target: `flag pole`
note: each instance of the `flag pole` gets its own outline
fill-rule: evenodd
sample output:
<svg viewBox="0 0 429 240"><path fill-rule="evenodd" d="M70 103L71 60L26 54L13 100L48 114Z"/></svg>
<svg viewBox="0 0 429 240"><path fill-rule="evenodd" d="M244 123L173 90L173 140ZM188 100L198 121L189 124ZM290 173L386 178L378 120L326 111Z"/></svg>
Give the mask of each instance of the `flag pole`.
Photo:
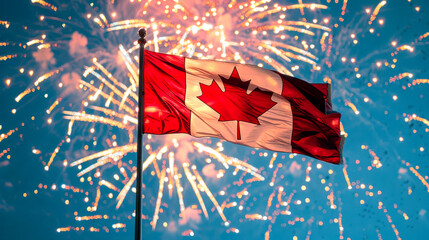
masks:
<svg viewBox="0 0 429 240"><path fill-rule="evenodd" d="M136 189L136 196L135 229L135 240L142 240L142 177L142 162L143 152L142 154L143 146L144 122L143 118L144 114L144 47L146 42L145 38L146 34L146 30L142 27L138 32L140 38L137 43L140 45L139 58L139 87L138 104L139 108L138 115L138 128L137 151L137 166Z"/></svg>

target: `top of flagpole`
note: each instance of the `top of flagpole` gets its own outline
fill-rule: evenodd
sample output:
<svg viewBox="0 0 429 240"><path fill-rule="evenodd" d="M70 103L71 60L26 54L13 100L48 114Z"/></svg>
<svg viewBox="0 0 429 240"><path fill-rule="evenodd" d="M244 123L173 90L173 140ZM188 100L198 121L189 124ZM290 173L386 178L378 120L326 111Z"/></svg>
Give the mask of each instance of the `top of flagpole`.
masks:
<svg viewBox="0 0 429 240"><path fill-rule="evenodd" d="M139 38L138 43L141 45L145 45L146 43L146 41L145 37L147 32L146 33L146 29L142 28L140 28L138 32L138 33L140 37L140 40Z"/></svg>

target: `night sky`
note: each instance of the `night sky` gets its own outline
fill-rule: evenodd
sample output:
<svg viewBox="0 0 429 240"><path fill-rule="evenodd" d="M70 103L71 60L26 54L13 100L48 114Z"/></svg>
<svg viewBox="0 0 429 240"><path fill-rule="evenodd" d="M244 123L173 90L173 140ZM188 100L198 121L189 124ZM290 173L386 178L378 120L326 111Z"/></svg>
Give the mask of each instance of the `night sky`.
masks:
<svg viewBox="0 0 429 240"><path fill-rule="evenodd" d="M302 0L249 2L243 1L138 1L43 1L18 0L0 2L0 239L134 239L136 140L136 84L138 68L137 28L144 27L148 29L146 49L189 57L222 60L252 64L289 74L312 83L332 83L332 108L342 114L341 121L347 136L343 151L344 165L333 165L305 156L250 148L215 139L190 137L186 135L144 136L144 159L153 160L143 173L143 239L423 239L428 230L429 172L429 110L428 106L429 82L429 3L420 0L362 1L331 0L315 1ZM222 163L222 158L228 162L228 170ZM220 213L216 208L216 203L224 210ZM187 178L187 171L197 179Z"/></svg>

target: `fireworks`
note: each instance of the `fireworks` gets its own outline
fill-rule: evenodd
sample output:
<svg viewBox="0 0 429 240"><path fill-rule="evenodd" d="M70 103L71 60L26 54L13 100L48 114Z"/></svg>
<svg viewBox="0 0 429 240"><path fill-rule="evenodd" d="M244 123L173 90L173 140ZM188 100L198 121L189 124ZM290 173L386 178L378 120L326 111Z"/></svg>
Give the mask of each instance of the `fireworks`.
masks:
<svg viewBox="0 0 429 240"><path fill-rule="evenodd" d="M18 152L14 145L23 141L31 145L31 157L36 175L19 195L26 199L42 197L43 192L51 191L57 201L74 208L66 213L73 216L51 228L59 233L86 231L104 233L132 234L136 169L135 165L137 113L138 63L137 28L148 27L147 48L154 51L194 57L254 64L314 82L333 83L333 102L343 115L343 122L349 138L346 142L344 166L333 166L294 154L275 153L241 147L211 139L195 139L185 136L146 136L144 158L144 229L154 229L150 234L196 236L231 234L269 239L289 236L293 239L308 239L314 236L345 239L361 237L363 232L370 238L387 239L417 235L428 225L424 222L428 183L426 157L428 124L426 102L428 75L421 67L426 65L425 53L429 34L415 20L423 17L419 6L382 1L359 7L347 1L246 1L143 1L64 4L52 1L31 1L32 8L37 10L37 24L1 19L0 30L10 37L0 42L0 60L12 69L2 73L6 93L11 100L6 102L8 118L0 124L0 143L3 148L0 154L0 168L10 168L29 156ZM411 16L397 24L398 33L392 22L397 15ZM34 131L38 132L37 139L30 137ZM356 228L355 222L364 222ZM47 177L40 177L41 170Z"/></svg>

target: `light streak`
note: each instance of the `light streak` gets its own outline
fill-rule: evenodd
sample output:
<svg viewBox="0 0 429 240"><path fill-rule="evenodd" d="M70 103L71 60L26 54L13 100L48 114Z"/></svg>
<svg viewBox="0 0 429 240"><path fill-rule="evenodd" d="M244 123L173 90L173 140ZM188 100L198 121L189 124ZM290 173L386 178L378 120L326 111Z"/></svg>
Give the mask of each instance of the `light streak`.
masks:
<svg viewBox="0 0 429 240"><path fill-rule="evenodd" d="M404 114L405 117L406 115L405 119L406 122L413 120L415 120L423 123L428 126L429 126L429 120L426 119L418 116L416 114L408 115L407 115Z"/></svg>
<svg viewBox="0 0 429 240"><path fill-rule="evenodd" d="M227 222L227 220L222 210L217 201L204 181L200 175L196 170L196 168L197 167L193 166L192 167L193 172L197 179L200 185L203 187L204 191L210 199L215 206L216 209L224 222Z"/></svg>
<svg viewBox="0 0 429 240"><path fill-rule="evenodd" d="M165 169L162 169L159 181L159 186L158 195L156 203L155 210L152 222L151 223L153 231L156 227L157 220L159 219L159 212L161 204L161 201L163 196L163 192L165 179L164 180L166 171Z"/></svg>
<svg viewBox="0 0 429 240"><path fill-rule="evenodd" d="M185 174L188 180L191 184L192 188L194 191L197 198L199 202L203 212L206 218L208 218L208 215L206 207L202 198L201 195L200 191L199 191L196 183L192 174L189 169L189 164L184 162L183 167Z"/></svg>
<svg viewBox="0 0 429 240"><path fill-rule="evenodd" d="M382 7L388 2L384 0L382 1L377 5L372 14L368 23L371 25L372 23L376 18L381 8Z"/></svg>

